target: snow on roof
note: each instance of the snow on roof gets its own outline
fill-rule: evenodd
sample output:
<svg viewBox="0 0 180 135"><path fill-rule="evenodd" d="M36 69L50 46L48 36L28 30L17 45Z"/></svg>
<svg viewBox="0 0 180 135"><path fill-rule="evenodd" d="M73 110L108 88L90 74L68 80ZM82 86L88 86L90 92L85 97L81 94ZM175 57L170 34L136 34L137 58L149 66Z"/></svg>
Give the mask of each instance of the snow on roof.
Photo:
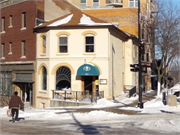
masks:
<svg viewBox="0 0 180 135"><path fill-rule="evenodd" d="M72 14L68 16L67 17L57 21L47 26L56 26L68 23L72 18L73 16L73 14Z"/></svg>
<svg viewBox="0 0 180 135"><path fill-rule="evenodd" d="M80 23L78 24L89 25L114 25L111 23L97 23L91 20L92 19L84 14L82 14L82 16L80 20Z"/></svg>
<svg viewBox="0 0 180 135"><path fill-rule="evenodd" d="M91 20L92 19L84 14L82 14L82 16L80 20L80 23L78 24L95 24L95 22Z"/></svg>

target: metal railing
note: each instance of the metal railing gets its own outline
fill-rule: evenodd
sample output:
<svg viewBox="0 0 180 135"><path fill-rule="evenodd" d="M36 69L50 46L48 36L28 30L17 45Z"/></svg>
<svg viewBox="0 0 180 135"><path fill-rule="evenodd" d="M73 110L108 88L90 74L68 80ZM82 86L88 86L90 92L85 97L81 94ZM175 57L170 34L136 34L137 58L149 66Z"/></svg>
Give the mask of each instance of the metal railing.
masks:
<svg viewBox="0 0 180 135"><path fill-rule="evenodd" d="M128 93L129 98L132 96L136 93L136 86L130 85L125 85L124 88L124 92L128 92L129 94Z"/></svg>
<svg viewBox="0 0 180 135"><path fill-rule="evenodd" d="M89 92L75 91L68 91L56 90L52 90L52 99L55 99L64 101L68 100L78 102L86 102L91 103L96 102L96 104L98 99L104 98L104 91L93 92Z"/></svg>

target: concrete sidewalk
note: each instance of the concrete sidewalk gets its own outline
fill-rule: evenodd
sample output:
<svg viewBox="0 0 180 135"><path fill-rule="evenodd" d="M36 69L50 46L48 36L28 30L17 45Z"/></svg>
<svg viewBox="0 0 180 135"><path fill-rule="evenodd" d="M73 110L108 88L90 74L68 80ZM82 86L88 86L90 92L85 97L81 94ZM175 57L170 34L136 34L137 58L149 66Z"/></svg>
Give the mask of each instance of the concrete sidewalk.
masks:
<svg viewBox="0 0 180 135"><path fill-rule="evenodd" d="M99 111L102 110L108 112L110 112L120 114L134 115L136 114L137 116L138 112L139 111L125 110L119 108L126 107L137 107L139 101L138 100L140 99L136 100L133 103L129 104L125 104L122 106L123 105L119 106L111 107L101 108L97 109L99 108L72 108L74 107L70 108L62 108L64 109L68 112L59 112L62 113L66 113L75 112L82 113L89 112L97 110ZM151 91L153 92L143 93L142 96L142 102L144 103L151 100L155 98L156 95L156 91ZM114 103L121 103L121 100L114 100Z"/></svg>

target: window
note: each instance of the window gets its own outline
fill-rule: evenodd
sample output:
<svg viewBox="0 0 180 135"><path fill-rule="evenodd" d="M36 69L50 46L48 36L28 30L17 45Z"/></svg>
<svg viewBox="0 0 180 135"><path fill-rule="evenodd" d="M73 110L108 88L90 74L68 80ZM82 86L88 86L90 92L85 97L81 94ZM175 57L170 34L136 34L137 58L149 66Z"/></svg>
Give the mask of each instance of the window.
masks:
<svg viewBox="0 0 180 135"><path fill-rule="evenodd" d="M148 63L149 61L149 53L146 53L146 59Z"/></svg>
<svg viewBox="0 0 180 135"><path fill-rule="evenodd" d="M86 35L85 38L85 52L94 52L94 35L88 34L90 35Z"/></svg>
<svg viewBox="0 0 180 135"><path fill-rule="evenodd" d="M42 37L43 42L42 40L42 53L46 53L46 36L44 34Z"/></svg>
<svg viewBox="0 0 180 135"><path fill-rule="evenodd" d="M9 42L9 54L12 54L12 42Z"/></svg>
<svg viewBox="0 0 180 135"><path fill-rule="evenodd" d="M99 0L93 0L93 7L99 7Z"/></svg>
<svg viewBox="0 0 180 135"><path fill-rule="evenodd" d="M2 43L2 50L1 57L4 58L5 56L5 45L6 44Z"/></svg>
<svg viewBox="0 0 180 135"><path fill-rule="evenodd" d="M129 7L138 7L138 0L129 0Z"/></svg>
<svg viewBox="0 0 180 135"><path fill-rule="evenodd" d="M2 27L1 25L2 29L1 27L2 32L5 32L5 17L2 17Z"/></svg>
<svg viewBox="0 0 180 135"><path fill-rule="evenodd" d="M42 75L41 73L42 77L42 90L46 90L47 88L47 72L45 67L43 67L42 70Z"/></svg>
<svg viewBox="0 0 180 135"><path fill-rule="evenodd" d="M22 56L26 56L26 42L24 41L22 41Z"/></svg>
<svg viewBox="0 0 180 135"><path fill-rule="evenodd" d="M81 8L86 8L86 0L81 0Z"/></svg>
<svg viewBox="0 0 180 135"><path fill-rule="evenodd" d="M61 35L59 38L59 53L67 53L68 47L68 39L67 35Z"/></svg>
<svg viewBox="0 0 180 135"><path fill-rule="evenodd" d="M22 28L26 27L26 12L23 12L22 15Z"/></svg>
<svg viewBox="0 0 180 135"><path fill-rule="evenodd" d="M113 3L122 3L122 0L106 0L106 4Z"/></svg>
<svg viewBox="0 0 180 135"><path fill-rule="evenodd" d="M9 24L10 22L9 27L12 27L12 15L10 15L10 20Z"/></svg>
<svg viewBox="0 0 180 135"><path fill-rule="evenodd" d="M12 73L6 70L4 72L2 69L0 79L0 83L1 87L0 92L1 95L11 96L12 94Z"/></svg>

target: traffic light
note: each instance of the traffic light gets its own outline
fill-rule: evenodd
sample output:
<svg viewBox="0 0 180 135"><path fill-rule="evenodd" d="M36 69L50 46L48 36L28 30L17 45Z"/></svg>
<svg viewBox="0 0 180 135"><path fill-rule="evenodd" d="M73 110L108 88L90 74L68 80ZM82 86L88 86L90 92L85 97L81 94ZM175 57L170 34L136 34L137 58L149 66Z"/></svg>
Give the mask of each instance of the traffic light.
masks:
<svg viewBox="0 0 180 135"><path fill-rule="evenodd" d="M144 42L141 41L139 47L139 53L144 54L145 54L145 47Z"/></svg>
<svg viewBox="0 0 180 135"><path fill-rule="evenodd" d="M139 70L139 64L130 64L130 67L133 67L129 70L133 72L138 72Z"/></svg>

